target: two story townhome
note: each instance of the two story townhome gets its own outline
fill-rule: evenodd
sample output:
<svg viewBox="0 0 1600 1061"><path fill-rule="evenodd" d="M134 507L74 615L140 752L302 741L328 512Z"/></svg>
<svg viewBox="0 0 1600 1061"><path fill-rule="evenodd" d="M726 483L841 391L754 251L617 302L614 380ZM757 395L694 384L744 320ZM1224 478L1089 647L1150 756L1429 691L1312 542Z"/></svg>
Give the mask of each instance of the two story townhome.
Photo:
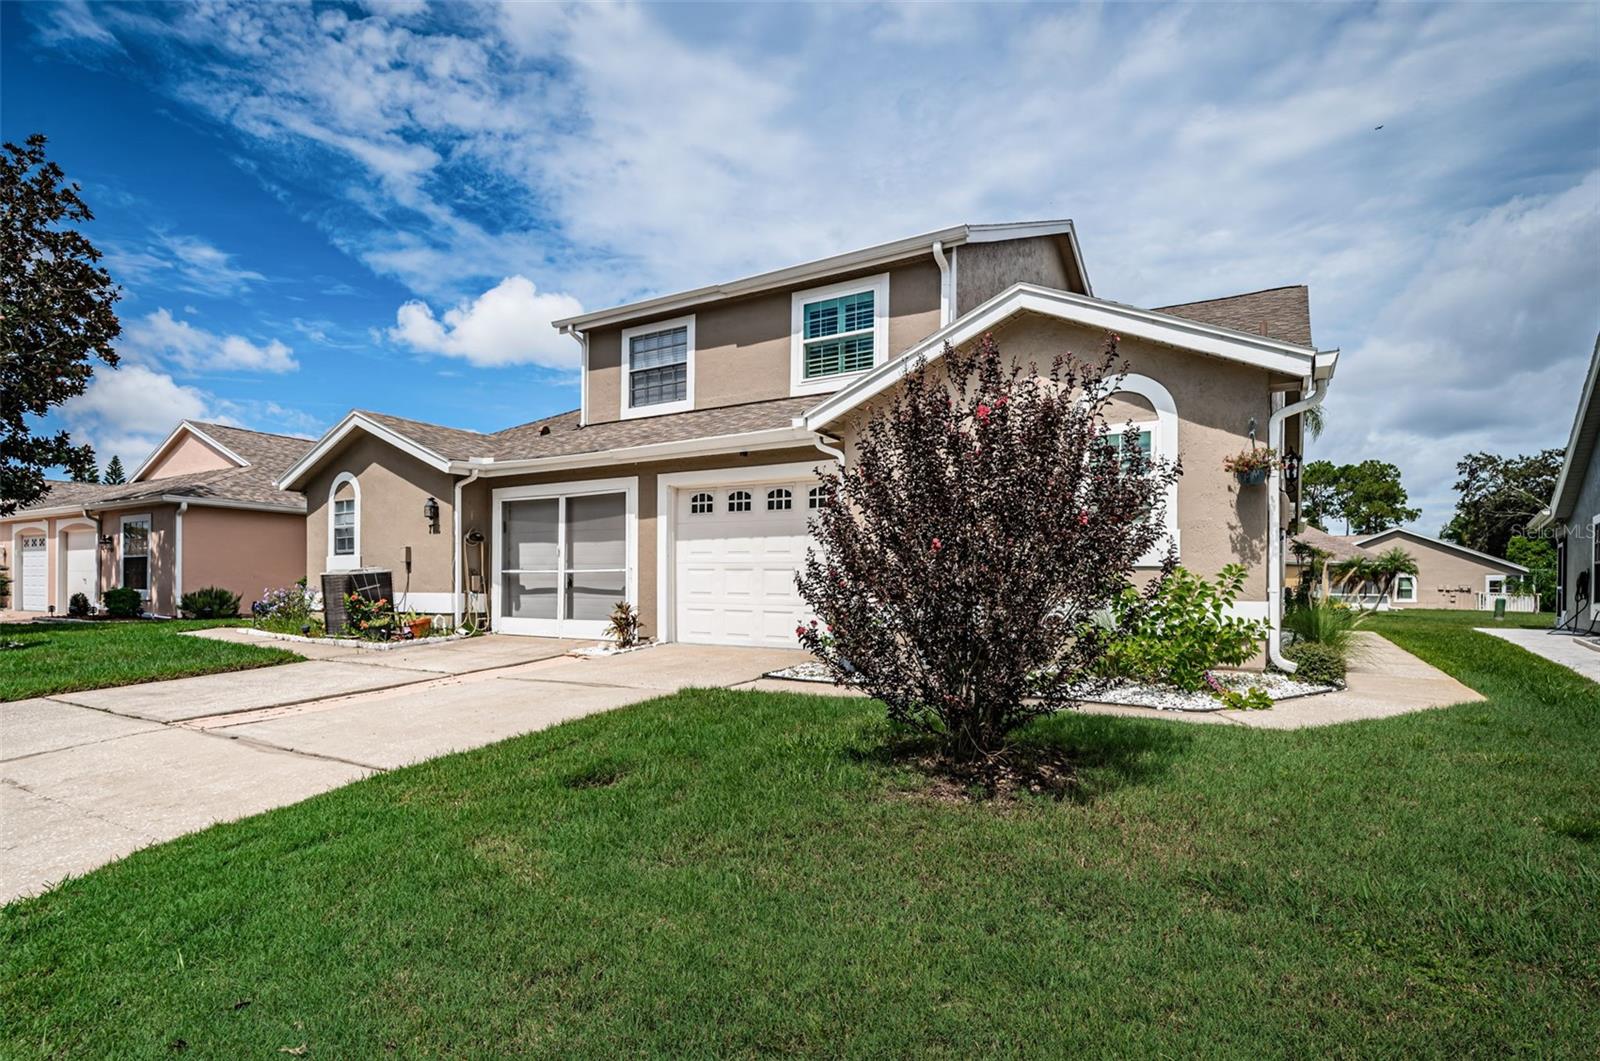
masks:
<svg viewBox="0 0 1600 1061"><path fill-rule="evenodd" d="M789 647L802 606L794 576L810 543L807 530L818 466L849 458L856 421L871 402L891 393L914 362L993 333L1006 354L1045 365L1061 350L1094 357L1111 331L1131 369L1115 402L1116 417L1133 420L1154 455L1183 458L1184 474L1167 507L1167 531L1185 565L1207 575L1236 560L1249 568L1245 611L1267 618L1280 600L1287 503L1278 473L1264 486L1242 486L1223 467L1224 458L1254 444L1298 447L1300 410L1322 399L1337 358L1312 346L1306 288L1296 286L1151 311L1095 297L1071 222L962 225L726 283L591 312L556 323L582 347L582 404L575 410L489 434L364 411L350 412L283 476L278 485L307 495L306 563L310 573L378 566L392 570L397 596L416 610L483 610L503 633L598 636L617 600L636 603L648 634L666 640Z"/></svg>
<svg viewBox="0 0 1600 1061"><path fill-rule="evenodd" d="M220 424L182 421L123 485L51 481L46 497L0 520L0 552L10 564L11 610L66 615L73 595L80 593L95 607L109 588L137 589L148 613L174 615L184 593L210 586L222 586L240 597L244 607L261 598L264 588L288 585L304 575L305 500L299 493L277 489L273 482L311 446L309 440L247 430Z"/></svg>
<svg viewBox="0 0 1600 1061"><path fill-rule="evenodd" d="M1597 339L1565 451L1564 461L1548 507L1530 523L1530 532L1553 536L1557 550L1557 626L1583 633L1600 633L1600 603L1596 596L1600 586L1600 338Z"/></svg>

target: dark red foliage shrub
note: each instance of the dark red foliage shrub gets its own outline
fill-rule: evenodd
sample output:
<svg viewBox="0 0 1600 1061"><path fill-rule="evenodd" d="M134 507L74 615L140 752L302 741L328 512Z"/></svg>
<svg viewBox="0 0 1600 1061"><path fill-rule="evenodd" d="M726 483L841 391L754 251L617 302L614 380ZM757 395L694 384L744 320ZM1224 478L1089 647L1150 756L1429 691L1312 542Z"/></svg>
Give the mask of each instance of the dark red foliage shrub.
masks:
<svg viewBox="0 0 1600 1061"><path fill-rule="evenodd" d="M827 664L837 678L885 702L891 718L943 735L949 755L964 760L1003 752L1008 734L1030 718L1073 705L1072 687L1086 681L1111 632L1090 618L1130 584L1134 564L1163 541L1164 497L1181 470L1140 454L1135 431L1109 437L1104 407L1118 384L1115 336L1096 362L1059 356L1046 374L1004 359L990 336L966 351L946 349L940 362L917 364L891 398L868 414L848 467L823 475L826 498L812 525L818 546L808 555L798 588L818 619L797 631L801 643Z"/></svg>

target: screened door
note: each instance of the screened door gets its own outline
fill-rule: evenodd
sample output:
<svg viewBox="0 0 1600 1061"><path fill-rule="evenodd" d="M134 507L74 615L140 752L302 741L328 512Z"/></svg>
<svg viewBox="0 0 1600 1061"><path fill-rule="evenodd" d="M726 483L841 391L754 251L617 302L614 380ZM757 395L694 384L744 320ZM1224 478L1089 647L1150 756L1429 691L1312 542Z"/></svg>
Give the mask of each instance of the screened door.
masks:
<svg viewBox="0 0 1600 1061"><path fill-rule="evenodd" d="M628 586L626 494L616 492L505 500L501 502L500 597L498 629L505 632L568 637L602 637L616 602L626 599Z"/></svg>

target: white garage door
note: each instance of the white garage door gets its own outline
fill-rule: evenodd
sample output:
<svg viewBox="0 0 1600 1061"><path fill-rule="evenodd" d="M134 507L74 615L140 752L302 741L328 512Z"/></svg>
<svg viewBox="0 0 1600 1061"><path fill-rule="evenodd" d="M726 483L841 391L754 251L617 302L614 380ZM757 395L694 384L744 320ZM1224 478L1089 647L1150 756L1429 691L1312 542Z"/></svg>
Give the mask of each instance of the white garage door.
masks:
<svg viewBox="0 0 1600 1061"><path fill-rule="evenodd" d="M45 611L47 607L47 568L46 537L26 535L20 539L21 592L19 597L21 609L25 611Z"/></svg>
<svg viewBox="0 0 1600 1061"><path fill-rule="evenodd" d="M796 591L795 580L811 541L806 528L814 480L683 488L675 492L675 637L684 642L794 648L796 623L810 613Z"/></svg>

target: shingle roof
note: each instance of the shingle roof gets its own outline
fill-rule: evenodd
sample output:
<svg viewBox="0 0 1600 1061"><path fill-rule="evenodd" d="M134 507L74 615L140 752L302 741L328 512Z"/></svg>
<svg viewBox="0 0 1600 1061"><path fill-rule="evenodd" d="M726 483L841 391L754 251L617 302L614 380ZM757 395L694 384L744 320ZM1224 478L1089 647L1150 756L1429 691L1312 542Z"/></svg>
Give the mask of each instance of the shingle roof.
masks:
<svg viewBox="0 0 1600 1061"><path fill-rule="evenodd" d="M1335 561L1347 560L1362 556L1370 556L1375 555L1356 544L1364 535L1332 535L1313 526L1307 526L1294 536L1294 540L1327 554Z"/></svg>
<svg viewBox="0 0 1600 1061"><path fill-rule="evenodd" d="M360 413L451 461L488 457L498 461L524 460L587 453L693 439L739 434L790 427L794 418L816 400L802 396L658 416L579 426L579 410L572 410L493 433L483 433L448 427L367 411Z"/></svg>
<svg viewBox="0 0 1600 1061"><path fill-rule="evenodd" d="M1159 307L1155 311L1253 334L1257 334L1304 346L1312 346L1308 289L1302 284L1188 303Z"/></svg>
<svg viewBox="0 0 1600 1061"><path fill-rule="evenodd" d="M103 507L170 496L202 502L207 500L239 502L280 507L288 511L305 512L305 498L298 493L279 490L272 484L314 444L310 440L255 431L220 424L187 422L250 463L244 468L233 467L144 480L134 483L111 485L50 481L46 497L17 511L84 505Z"/></svg>

